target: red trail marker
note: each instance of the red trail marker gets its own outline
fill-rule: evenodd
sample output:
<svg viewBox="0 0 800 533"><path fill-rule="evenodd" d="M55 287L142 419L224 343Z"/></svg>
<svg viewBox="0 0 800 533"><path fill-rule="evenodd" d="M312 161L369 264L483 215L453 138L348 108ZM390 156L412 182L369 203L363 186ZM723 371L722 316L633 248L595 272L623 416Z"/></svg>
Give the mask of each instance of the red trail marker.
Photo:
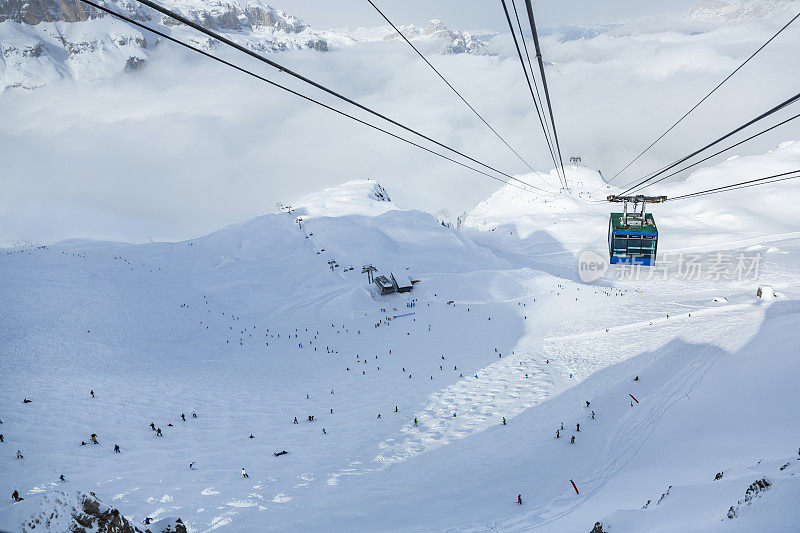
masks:
<svg viewBox="0 0 800 533"><path fill-rule="evenodd" d="M631 394L628 395L638 404L640 402Z"/></svg>
<svg viewBox="0 0 800 533"><path fill-rule="evenodd" d="M570 481L576 493L576 495L579 495L579 492L575 483L571 478Z"/></svg>

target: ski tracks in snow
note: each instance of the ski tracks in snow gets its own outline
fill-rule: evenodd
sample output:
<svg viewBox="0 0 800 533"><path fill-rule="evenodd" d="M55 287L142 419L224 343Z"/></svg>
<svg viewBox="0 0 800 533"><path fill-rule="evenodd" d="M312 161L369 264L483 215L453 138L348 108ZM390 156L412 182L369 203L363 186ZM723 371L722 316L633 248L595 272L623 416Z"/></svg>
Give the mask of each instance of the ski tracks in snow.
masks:
<svg viewBox="0 0 800 533"><path fill-rule="evenodd" d="M404 461L416 455L445 445L497 425L503 416L509 419L574 385L597 371L642 353L655 350L676 339L734 350L756 334L763 315L763 308L748 303L701 309L688 309L683 304L673 303L668 309L670 318L648 319L623 324L612 328L541 339L541 333L531 328L508 355L473 374L431 395L426 405L417 416L419 425L404 425L399 439L389 438L378 445L379 452L371 466L366 467L356 462L328 476L328 485L337 485L341 477L362 474ZM631 457L632 449L638 449L652 430L645 427L619 429L622 435L634 431L644 436L640 442L609 446L609 454L625 450L624 458ZM622 466L615 466L619 458L608 457L606 471L595 474L597 490ZM625 422L629 424L654 425L659 415L652 413L641 420ZM713 328L709 323L710 314L714 316ZM586 317L586 324L593 323L593 317ZM681 379L692 381L689 376L681 374ZM553 510L562 506L553 502ZM668 397L659 402L669 404Z"/></svg>

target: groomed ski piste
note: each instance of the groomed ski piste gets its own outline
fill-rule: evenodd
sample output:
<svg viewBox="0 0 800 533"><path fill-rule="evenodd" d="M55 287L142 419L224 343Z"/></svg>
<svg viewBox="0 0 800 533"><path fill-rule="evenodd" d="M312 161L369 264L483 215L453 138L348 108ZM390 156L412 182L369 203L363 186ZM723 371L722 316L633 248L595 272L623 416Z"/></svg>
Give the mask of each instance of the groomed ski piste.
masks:
<svg viewBox="0 0 800 533"><path fill-rule="evenodd" d="M568 166L571 194L547 197L504 186L467 214L460 229L445 226L428 213L401 209L375 180L357 180L316 193L259 218L189 241L134 244L80 240L4 249L0 259L0 462L0 530L29 531L32 516L52 514L55 495L91 492L139 526L145 518L180 517L190 531L590 531L600 521L604 531L796 531L800 522L800 341L800 195L791 183L762 187L755 203L746 189L651 207L660 228L659 259L671 259L667 267L640 270L613 264L599 280L581 282L576 265L581 252L590 249L605 257L609 205L596 201L617 190L589 168ZM688 180L662 187L667 196L797 168L800 142L788 142L763 155L737 158L695 172ZM416 280L410 293L381 296L360 270L366 264ZM700 254L701 271L687 271L686 262ZM8 498L14 489L25 499L15 504Z"/></svg>

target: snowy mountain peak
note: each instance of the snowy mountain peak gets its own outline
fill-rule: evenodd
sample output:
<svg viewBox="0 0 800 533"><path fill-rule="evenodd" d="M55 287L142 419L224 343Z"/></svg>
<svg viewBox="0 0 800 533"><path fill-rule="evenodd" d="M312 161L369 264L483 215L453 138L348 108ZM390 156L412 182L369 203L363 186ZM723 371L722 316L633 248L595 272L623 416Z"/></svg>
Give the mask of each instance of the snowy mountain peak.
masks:
<svg viewBox="0 0 800 533"><path fill-rule="evenodd" d="M33 26L43 23L60 22L69 23L82 22L104 18L106 14L78 0L0 0L0 22L8 21ZM110 7L115 9L138 21L152 21L156 12L142 5L130 0L113 0L105 3Z"/></svg>
<svg viewBox="0 0 800 533"><path fill-rule="evenodd" d="M240 31L252 31L262 28L268 28L276 31L288 33L299 33L309 28L302 20L277 9L258 0L249 0L242 2L227 0L213 0L205 2L199 2L188 0L183 0L174 6L180 13L207 28L215 30ZM171 21L166 18L162 21L166 25L174 25L176 21Z"/></svg>
<svg viewBox="0 0 800 533"><path fill-rule="evenodd" d="M330 187L319 192L308 195L292 205L292 209L302 214L314 217L327 216L342 216L353 215L376 216L391 210L399 209L391 200L388 193L377 181L370 179L362 179L349 181L338 186Z"/></svg>
<svg viewBox="0 0 800 533"><path fill-rule="evenodd" d="M702 22L736 22L766 18L781 13L797 12L800 7L800 3L796 0L701 0L687 12L686 17L689 21Z"/></svg>
<svg viewBox="0 0 800 533"><path fill-rule="evenodd" d="M445 42L440 51L441 53L450 54L466 53L477 54L486 52L486 42L467 31L462 31L448 28L441 20L432 19L423 26L407 25L399 28L403 35L410 40L435 41L441 41ZM400 36L393 30L384 36L384 40L400 40Z"/></svg>

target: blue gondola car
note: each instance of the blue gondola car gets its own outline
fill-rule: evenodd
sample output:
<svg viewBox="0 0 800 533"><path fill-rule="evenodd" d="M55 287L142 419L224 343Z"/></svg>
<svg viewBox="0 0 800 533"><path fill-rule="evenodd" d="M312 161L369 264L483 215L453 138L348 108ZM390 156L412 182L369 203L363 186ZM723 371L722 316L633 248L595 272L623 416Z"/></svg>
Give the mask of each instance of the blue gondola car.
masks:
<svg viewBox="0 0 800 533"><path fill-rule="evenodd" d="M643 219L627 220L626 213L611 213L608 236L610 264L626 263L650 266L655 262L657 249L658 233L653 216L647 212Z"/></svg>

